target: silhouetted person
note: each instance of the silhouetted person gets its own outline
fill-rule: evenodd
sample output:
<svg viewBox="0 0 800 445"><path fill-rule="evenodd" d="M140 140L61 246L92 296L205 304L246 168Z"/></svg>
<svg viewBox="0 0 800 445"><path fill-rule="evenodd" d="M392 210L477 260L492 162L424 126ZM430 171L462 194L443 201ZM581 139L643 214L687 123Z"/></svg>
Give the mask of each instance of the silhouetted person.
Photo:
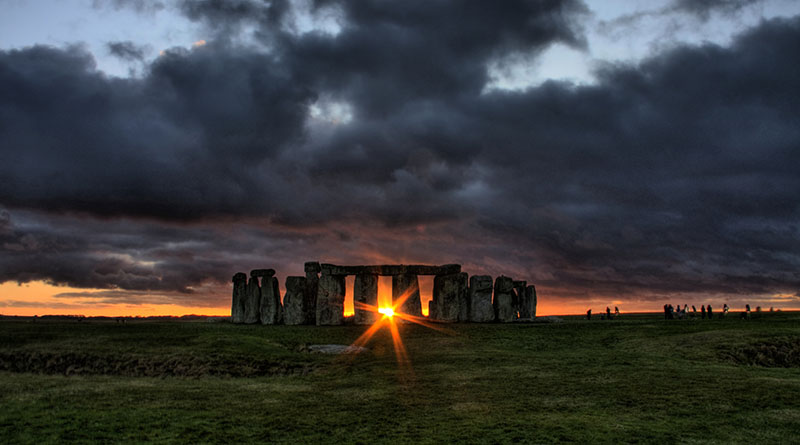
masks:
<svg viewBox="0 0 800 445"><path fill-rule="evenodd" d="M726 302L723 306L723 311L722 315L723 317L728 314L729 308L729 307Z"/></svg>
<svg viewBox="0 0 800 445"><path fill-rule="evenodd" d="M606 310L606 319L611 320L612 318L611 311L609 307L607 307Z"/></svg>
<svg viewBox="0 0 800 445"><path fill-rule="evenodd" d="M704 305L701 305L701 318L704 319L706 318L706 310Z"/></svg>
<svg viewBox="0 0 800 445"><path fill-rule="evenodd" d="M664 316L666 321L669 317L669 311L668 306L666 303L663 307L664 311Z"/></svg>
<svg viewBox="0 0 800 445"><path fill-rule="evenodd" d="M615 307L615 316L619 316L620 314L619 308L616 305Z"/></svg>
<svg viewBox="0 0 800 445"><path fill-rule="evenodd" d="M712 305L711 307L710 303L707 307L708 317L710 319L712 319L713 315Z"/></svg>
<svg viewBox="0 0 800 445"><path fill-rule="evenodd" d="M591 318L592 312L590 308L588 311L587 309L587 320L591 320Z"/></svg>

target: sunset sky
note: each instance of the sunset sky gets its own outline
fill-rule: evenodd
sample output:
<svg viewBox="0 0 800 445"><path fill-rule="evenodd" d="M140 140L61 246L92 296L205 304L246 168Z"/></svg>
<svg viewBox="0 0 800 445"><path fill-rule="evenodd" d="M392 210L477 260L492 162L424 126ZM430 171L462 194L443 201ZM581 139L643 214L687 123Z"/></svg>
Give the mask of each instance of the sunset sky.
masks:
<svg viewBox="0 0 800 445"><path fill-rule="evenodd" d="M800 2L792 0L395 1L131 0L0 0L0 314L166 315L230 313L231 275L257 268L275 268L282 287L287 275L302 275L305 260L344 264L461 264L468 274L506 275L537 285L540 315L583 312L617 305L624 311L658 310L664 303L800 308ZM423 306L433 280L422 280Z"/></svg>

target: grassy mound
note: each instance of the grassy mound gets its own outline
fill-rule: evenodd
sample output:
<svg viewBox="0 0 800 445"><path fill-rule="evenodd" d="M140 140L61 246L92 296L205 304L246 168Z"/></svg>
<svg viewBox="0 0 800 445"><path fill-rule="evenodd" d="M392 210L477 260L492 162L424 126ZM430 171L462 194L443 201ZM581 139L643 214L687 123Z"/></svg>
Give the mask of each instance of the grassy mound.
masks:
<svg viewBox="0 0 800 445"><path fill-rule="evenodd" d="M789 337L759 342L743 346L734 347L722 352L723 357L738 364L767 367L788 368L795 368L800 367L800 337Z"/></svg>
<svg viewBox="0 0 800 445"><path fill-rule="evenodd" d="M0 371L43 374L74 375L113 375L133 377L246 377L292 375L305 375L312 371L314 365L306 364L289 363L273 360L219 355L211 356L181 355L157 356L140 356L127 354L117 355L103 355L69 352L15 351L17 352L0 352Z"/></svg>

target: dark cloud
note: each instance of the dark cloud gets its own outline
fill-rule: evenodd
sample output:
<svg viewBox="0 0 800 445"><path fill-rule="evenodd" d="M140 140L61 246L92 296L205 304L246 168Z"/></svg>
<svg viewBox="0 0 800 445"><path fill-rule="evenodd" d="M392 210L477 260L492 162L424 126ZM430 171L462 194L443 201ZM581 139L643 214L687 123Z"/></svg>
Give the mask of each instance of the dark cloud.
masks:
<svg viewBox="0 0 800 445"><path fill-rule="evenodd" d="M674 0L665 6L658 8L641 10L628 14L624 14L612 20L599 22L599 31L608 34L618 34L633 27L639 26L643 20L654 18L673 18L669 22L669 33L675 33L691 25L681 20L676 20L675 16L684 17L689 16L701 22L708 22L714 14L732 17L739 15L748 10L763 7L768 0ZM670 38L666 34L664 38Z"/></svg>
<svg viewBox="0 0 800 445"><path fill-rule="evenodd" d="M143 61L148 51L148 48L136 44L130 41L119 41L117 42L109 42L107 46L109 53L123 60L130 61L135 61L139 62Z"/></svg>
<svg viewBox="0 0 800 445"><path fill-rule="evenodd" d="M279 268L281 276L302 273L302 261L463 263L469 273L507 274L537 283L544 294L583 299L590 295L657 300L671 294L795 294L800 287L798 223L800 98L800 19L767 21L737 38L730 46L680 46L635 65L607 65L598 70L596 84L583 86L551 81L524 91L486 91L488 63L511 53L540 51L555 42L583 46L578 19L586 10L576 2L425 3L318 2L315 7L338 8L343 24L337 34L295 32L284 27L288 5L281 3L207 1L181 5L194 20L216 23L219 34L234 32L243 21L255 26L264 46L236 44L233 38L221 38L190 50L169 49L134 79L111 78L96 70L92 56L80 48L37 47L0 53L0 203L9 210L0 214L0 281L44 280L73 287L108 289L107 301L145 301L147 295L161 295L165 301L225 301L232 272L263 266Z"/></svg>
<svg viewBox="0 0 800 445"><path fill-rule="evenodd" d="M113 9L129 8L140 13L147 13L151 14L163 10L166 6L164 2L156 0L93 0L92 4L94 8L115 8Z"/></svg>
<svg viewBox="0 0 800 445"><path fill-rule="evenodd" d="M766 0L674 0L670 8L674 11L679 11L692 14L704 21L708 20L713 12L718 12L724 14L735 14L746 8L764 4Z"/></svg>

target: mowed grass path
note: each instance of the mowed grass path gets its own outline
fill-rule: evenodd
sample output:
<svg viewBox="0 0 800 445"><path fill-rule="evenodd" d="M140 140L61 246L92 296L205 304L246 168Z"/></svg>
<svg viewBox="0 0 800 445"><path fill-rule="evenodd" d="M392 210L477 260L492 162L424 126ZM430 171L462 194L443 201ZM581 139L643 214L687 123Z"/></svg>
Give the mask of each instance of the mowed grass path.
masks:
<svg viewBox="0 0 800 445"><path fill-rule="evenodd" d="M735 359L739 351L760 347L769 352L774 344L797 344L800 339L800 313L775 313L745 322L732 313L727 320L663 320L656 316L626 316L614 321L568 319L561 323L537 324L443 325L445 333L410 324L399 327L412 367L398 367L388 329L382 329L367 345L372 351L358 356L331 356L304 352L307 344L352 343L366 327L247 326L215 323L198 323L4 322L0 323L0 357L5 357L0 372L0 443L116 442L247 443L547 443L555 442L754 443L797 443L800 439L800 368L757 366ZM109 371L102 376L80 365L56 374L41 367L25 373L25 363L10 364L8 360L27 360L38 356L40 361L87 357L112 363L124 359L155 366L165 376ZM261 365L266 376L224 377L226 366L240 371ZM170 376L170 367L182 370L196 377Z"/></svg>

